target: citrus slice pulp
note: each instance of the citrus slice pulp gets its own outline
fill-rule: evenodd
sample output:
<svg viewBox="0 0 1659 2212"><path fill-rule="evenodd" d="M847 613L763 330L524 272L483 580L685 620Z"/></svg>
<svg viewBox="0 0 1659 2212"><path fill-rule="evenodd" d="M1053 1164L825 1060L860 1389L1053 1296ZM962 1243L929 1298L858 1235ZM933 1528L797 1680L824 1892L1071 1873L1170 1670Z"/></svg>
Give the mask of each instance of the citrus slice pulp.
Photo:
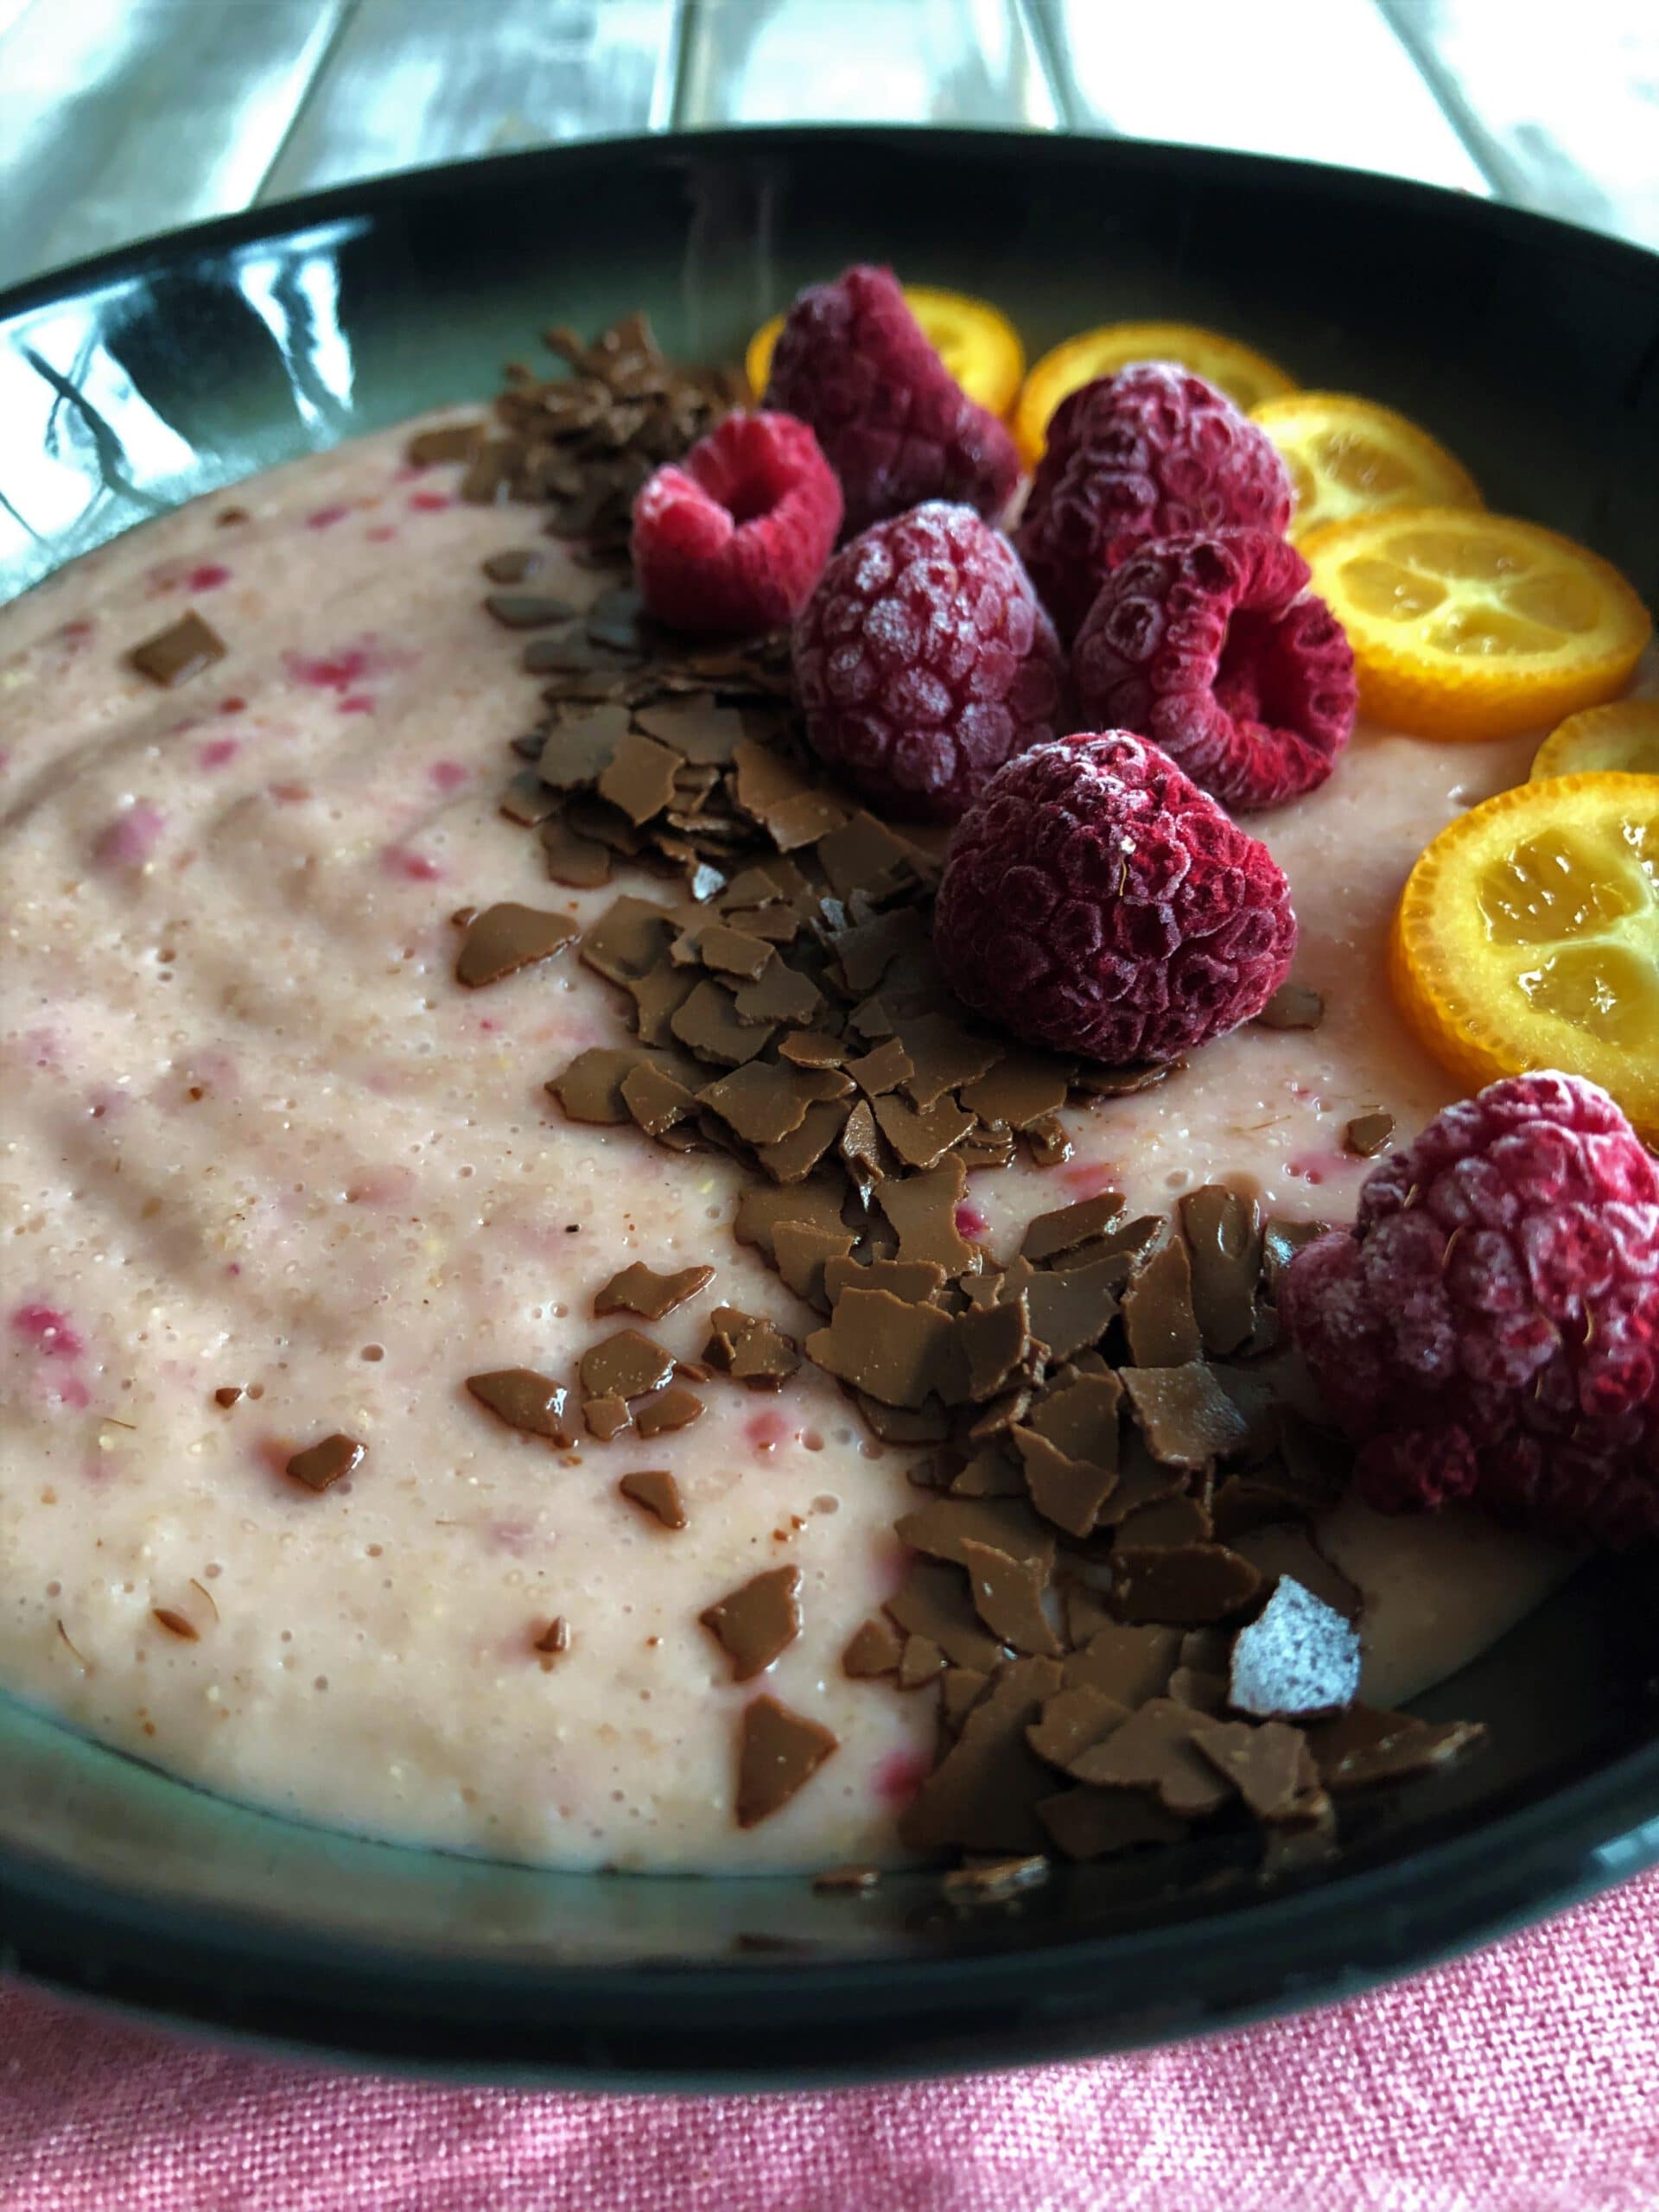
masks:
<svg viewBox="0 0 1659 2212"><path fill-rule="evenodd" d="M1452 454L1408 417L1380 404L1348 394L1304 390L1267 400L1249 411L1277 447L1292 477L1297 500L1289 535L1297 543L1315 529L1359 512L1405 505L1479 507L1483 503L1474 481Z"/></svg>
<svg viewBox="0 0 1659 2212"><path fill-rule="evenodd" d="M1583 1076L1607 1089L1648 1143L1659 1140L1659 781L1642 775L1592 772L1520 785L1467 811L1445 828L1414 863L1396 913L1389 950L1390 983L1404 1016L1433 1055L1473 1089L1504 1075L1547 1067Z"/></svg>
<svg viewBox="0 0 1659 2212"><path fill-rule="evenodd" d="M923 330L953 378L971 399L1000 417L1007 414L1020 385L1025 364L1024 347L1015 329L1001 310L988 302L938 288L904 285L904 296ZM746 353L746 370L753 394L758 403L766 391L772 352L785 318L779 314L754 332Z"/></svg>
<svg viewBox="0 0 1659 2212"><path fill-rule="evenodd" d="M1615 697L1627 682L1653 629L1648 611L1617 570L1588 550L1537 525L1474 509L1443 506L1384 509L1326 524L1302 540L1313 586L1344 625L1355 655L1362 712L1395 728L1422 735L1472 741L1512 735Z"/></svg>
<svg viewBox="0 0 1659 2212"><path fill-rule="evenodd" d="M1295 380L1263 355L1224 334L1179 322L1138 321L1106 325L1068 339L1040 358L1026 378L1014 418L1014 435L1026 467L1034 468L1044 450L1048 423L1062 401L1084 385L1139 361L1173 361L1213 383L1246 412L1268 399L1295 391Z"/></svg>

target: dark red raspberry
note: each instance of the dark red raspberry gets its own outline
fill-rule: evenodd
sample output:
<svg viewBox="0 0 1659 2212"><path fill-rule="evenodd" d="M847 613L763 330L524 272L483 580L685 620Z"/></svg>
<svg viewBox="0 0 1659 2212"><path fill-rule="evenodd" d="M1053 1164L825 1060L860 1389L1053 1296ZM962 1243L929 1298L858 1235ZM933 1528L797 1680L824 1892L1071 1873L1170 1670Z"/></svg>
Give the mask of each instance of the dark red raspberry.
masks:
<svg viewBox="0 0 1659 2212"><path fill-rule="evenodd" d="M884 811L912 818L955 821L1005 760L1054 734L1065 674L1062 649L1010 543L969 507L934 501L869 530L834 556L794 630L794 671L810 737L819 755Z"/></svg>
<svg viewBox="0 0 1659 2212"><path fill-rule="evenodd" d="M918 324L890 269L855 265L833 282L804 290L791 307L773 351L765 405L785 410L811 424L842 484L848 530L855 531L932 499L964 502L988 518L1001 514L1020 475L1016 448L1005 425L963 393Z"/></svg>
<svg viewBox="0 0 1659 2212"><path fill-rule="evenodd" d="M1235 812L1276 804L1314 789L1328 777L1353 728L1357 695L1352 653L1344 630L1321 599L1304 594L1310 571L1300 552L1268 531L1250 529L1153 540L1134 550L1106 579L1077 638L1071 663L1084 720L1132 729L1153 740L1197 782Z"/></svg>
<svg viewBox="0 0 1659 2212"><path fill-rule="evenodd" d="M1166 1060L1229 1032L1259 1012L1288 972L1297 931L1287 881L1269 854L1155 747L1124 731L1060 740L1025 753L996 775L954 834L935 911L934 944L948 981L967 1004L1029 1042L1113 1064Z"/></svg>
<svg viewBox="0 0 1659 2212"><path fill-rule="evenodd" d="M647 612L672 628L699 633L747 634L782 627L798 612L820 575L841 527L842 503L838 483L809 427L787 415L734 413L690 448L679 463L658 468L635 498L631 548L636 582Z"/></svg>
<svg viewBox="0 0 1659 2212"><path fill-rule="evenodd" d="M1303 1248L1287 1271L1280 1311L1332 1411L1360 1446L1357 1475L1363 1496L1385 1512L1423 1509L1466 1498L1497 1517L1567 1541L1618 1545L1659 1537L1659 1171L1610 1096L1589 1082L1554 1071L1505 1078L1439 1115L1410 1147L1391 1155L1366 1178L1353 1230L1335 1231Z"/></svg>
<svg viewBox="0 0 1659 2212"><path fill-rule="evenodd" d="M1258 526L1282 534L1292 513L1294 491L1282 460L1269 439L1217 388L1174 364L1141 363L1083 387L1061 404L1052 420L1016 538L1034 583L1065 639L1074 637L1107 573L1139 542L1191 531Z"/></svg>

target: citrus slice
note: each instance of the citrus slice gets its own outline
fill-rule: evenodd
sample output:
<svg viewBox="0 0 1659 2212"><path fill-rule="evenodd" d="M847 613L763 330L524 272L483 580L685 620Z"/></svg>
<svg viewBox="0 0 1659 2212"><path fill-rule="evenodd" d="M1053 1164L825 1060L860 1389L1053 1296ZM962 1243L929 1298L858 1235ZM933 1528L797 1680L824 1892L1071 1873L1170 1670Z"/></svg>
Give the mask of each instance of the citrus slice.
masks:
<svg viewBox="0 0 1659 2212"><path fill-rule="evenodd" d="M970 398L1000 417L1007 414L1020 387L1025 363L1023 346L1016 331L1001 311L988 302L940 289L905 285L903 296L951 375ZM772 352L785 317L776 315L753 334L746 354L746 369L751 390L758 401L765 392Z"/></svg>
<svg viewBox="0 0 1659 2212"><path fill-rule="evenodd" d="M1301 541L1313 586L1344 625L1355 653L1362 712L1397 729L1427 736L1478 741L1514 734L1612 698L1624 687L1651 632L1651 617L1619 573L1593 553L1540 526L1469 508L1442 506L1381 510L1324 525Z"/></svg>
<svg viewBox="0 0 1659 2212"><path fill-rule="evenodd" d="M1607 771L1659 776L1659 699L1624 700L1568 716L1547 739L1534 759L1529 775L1534 780L1598 771Z"/></svg>
<svg viewBox="0 0 1659 2212"><path fill-rule="evenodd" d="M1296 505L1289 535L1298 543L1313 529L1354 514L1398 505L1482 506L1476 484L1452 454L1402 414L1355 396L1304 390L1265 401L1249 411L1281 453L1295 488Z"/></svg>
<svg viewBox="0 0 1659 2212"><path fill-rule="evenodd" d="M1659 781L1643 776L1596 772L1518 785L1462 814L1435 838L1414 866L1395 916L1389 955L1390 982L1403 1014L1431 1052L1472 1089L1512 1072L1553 1068L1589 1077L1610 1091L1648 1142L1659 1139Z"/></svg>
<svg viewBox="0 0 1659 2212"><path fill-rule="evenodd" d="M1112 374L1133 363L1149 360L1173 361L1206 378L1247 411L1267 400L1295 391L1295 381L1269 359L1235 340L1198 327L1175 322L1143 321L1105 325L1067 340L1040 358L1027 377L1014 417L1014 435L1026 467L1033 468L1043 453L1048 422L1063 400L1086 384Z"/></svg>

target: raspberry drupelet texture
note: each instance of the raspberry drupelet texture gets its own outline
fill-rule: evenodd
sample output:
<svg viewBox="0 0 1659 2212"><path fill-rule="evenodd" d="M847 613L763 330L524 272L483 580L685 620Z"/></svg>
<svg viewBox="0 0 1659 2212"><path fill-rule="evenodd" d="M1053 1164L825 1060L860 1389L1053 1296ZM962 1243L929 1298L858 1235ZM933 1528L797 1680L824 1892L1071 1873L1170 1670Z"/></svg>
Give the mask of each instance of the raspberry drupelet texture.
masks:
<svg viewBox="0 0 1659 2212"><path fill-rule="evenodd" d="M1280 1312L1332 1411L1360 1446L1356 1471L1363 1496L1382 1511L1433 1509L1458 1499L1565 1541L1620 1546L1659 1536L1659 1170L1609 1096L1586 1080L1554 1071L1505 1078L1438 1116L1410 1147L1393 1154L1366 1179L1355 1225L1309 1243L1290 1264Z"/></svg>
<svg viewBox="0 0 1659 2212"><path fill-rule="evenodd" d="M810 741L821 758L880 810L906 818L954 822L1005 760L1054 734L1065 682L1064 654L1010 543L969 507L934 501L869 530L835 556L794 628L794 672Z"/></svg>
<svg viewBox="0 0 1659 2212"><path fill-rule="evenodd" d="M1028 751L1001 771L957 829L935 908L935 947L947 979L964 1002L1028 1042L1115 1065L1166 1061L1225 1033L1255 1014L1287 976L1297 937L1287 881L1264 846L1239 828L1163 753L1132 734L1116 732L1061 740Z"/></svg>
<svg viewBox="0 0 1659 2212"><path fill-rule="evenodd" d="M810 424L842 484L848 530L855 531L930 499L963 502L989 518L1001 513L1020 477L1018 454L1007 428L962 391L918 324L890 269L854 265L832 282L800 293L788 313L773 352L765 404L792 413Z"/></svg>
<svg viewBox="0 0 1659 2212"><path fill-rule="evenodd" d="M1268 531L1244 529L1152 540L1130 552L1106 579L1077 637L1071 662L1083 719L1095 725L1128 728L1150 738L1197 782L1235 812L1274 805L1313 790L1326 779L1354 728L1357 695L1352 653L1343 627L1321 599L1306 594L1309 567L1294 548Z"/></svg>
<svg viewBox="0 0 1659 2212"><path fill-rule="evenodd" d="M1269 439L1217 388L1176 365L1149 361L1085 385L1065 400L1053 416L1016 538L1035 586L1065 640L1074 638L1108 572L1142 540L1255 525L1281 535L1291 516L1294 493L1283 461Z"/></svg>
<svg viewBox="0 0 1659 2212"><path fill-rule="evenodd" d="M658 468L639 493L632 511L632 553L636 582L647 613L672 628L700 634L751 634L786 626L808 598L835 543L842 517L839 484L809 427L785 414L730 415L675 464Z"/></svg>

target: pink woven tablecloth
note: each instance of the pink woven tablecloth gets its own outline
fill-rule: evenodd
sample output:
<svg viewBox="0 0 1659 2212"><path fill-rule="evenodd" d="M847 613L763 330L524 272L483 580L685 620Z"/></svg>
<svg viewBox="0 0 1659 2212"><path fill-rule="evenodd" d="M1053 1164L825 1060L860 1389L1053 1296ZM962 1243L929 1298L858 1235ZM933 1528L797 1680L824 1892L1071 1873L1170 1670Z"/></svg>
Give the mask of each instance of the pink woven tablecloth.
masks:
<svg viewBox="0 0 1659 2212"><path fill-rule="evenodd" d="M639 2099L429 2088L213 2052L11 1988L0 1996L0 2207L19 2212L1653 2212L1659 2204L1659 1876L1651 1876L1477 1958L1319 2015L1185 2047L1096 2063L913 2087L776 2097Z"/></svg>

